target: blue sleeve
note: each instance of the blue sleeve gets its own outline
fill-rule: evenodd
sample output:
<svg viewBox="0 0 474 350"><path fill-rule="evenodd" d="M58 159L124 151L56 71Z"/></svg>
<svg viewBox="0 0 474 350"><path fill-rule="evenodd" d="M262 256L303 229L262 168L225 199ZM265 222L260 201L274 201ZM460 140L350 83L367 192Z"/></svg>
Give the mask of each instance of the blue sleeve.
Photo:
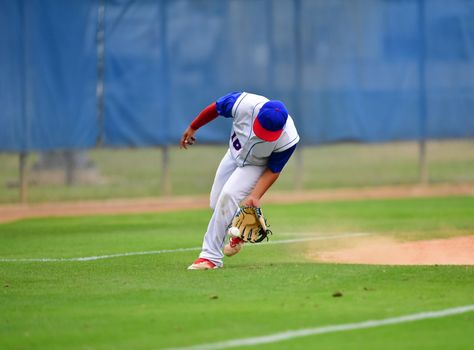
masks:
<svg viewBox="0 0 474 350"><path fill-rule="evenodd" d="M236 101L241 94L243 92L232 92L228 94L224 96L223 96L216 101L216 107L218 114L227 118L232 118L232 109Z"/></svg>
<svg viewBox="0 0 474 350"><path fill-rule="evenodd" d="M281 172L284 167L292 155L294 151L296 148L297 144L284 151L280 152L274 152L270 155L267 166L273 173L277 173Z"/></svg>

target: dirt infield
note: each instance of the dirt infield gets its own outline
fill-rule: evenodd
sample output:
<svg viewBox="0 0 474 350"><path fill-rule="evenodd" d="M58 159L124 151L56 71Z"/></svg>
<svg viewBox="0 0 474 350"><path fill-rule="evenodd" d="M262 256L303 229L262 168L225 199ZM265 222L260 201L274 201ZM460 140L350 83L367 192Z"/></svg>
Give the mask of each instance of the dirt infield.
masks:
<svg viewBox="0 0 474 350"><path fill-rule="evenodd" d="M102 201L91 201L27 204L0 205L0 224L26 218L95 215L104 215L134 213L142 213L172 211L177 211L185 209L199 209L208 207L208 196L183 197L128 199L114 199ZM399 186L368 188L321 190L317 191L289 192L270 192L264 199L264 203L290 203L369 199L442 196L463 195L474 196L474 183L465 184L449 184L425 186Z"/></svg>
<svg viewBox="0 0 474 350"><path fill-rule="evenodd" d="M317 248L311 249L307 256L314 261L335 263L364 264L403 265L474 265L474 236L465 236L446 239L441 239L421 241L403 242L398 242L391 238L368 238L354 242L352 246L321 251L317 251Z"/></svg>

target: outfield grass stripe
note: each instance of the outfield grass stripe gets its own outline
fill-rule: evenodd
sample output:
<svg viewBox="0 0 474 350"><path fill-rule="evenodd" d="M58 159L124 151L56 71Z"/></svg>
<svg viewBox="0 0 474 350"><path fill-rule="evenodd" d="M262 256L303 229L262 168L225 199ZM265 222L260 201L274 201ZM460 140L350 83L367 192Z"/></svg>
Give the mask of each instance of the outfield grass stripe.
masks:
<svg viewBox="0 0 474 350"><path fill-rule="evenodd" d="M332 325L313 328L287 331L264 336L256 337L235 339L221 342L202 344L188 347L172 348L168 348L164 350L215 350L247 346L253 346L261 344L275 343L301 337L329 333L378 327L387 325L391 325L430 319L440 318L474 311L474 304L436 311L431 311L406 315L390 318L375 320L370 320L361 322L336 325Z"/></svg>
<svg viewBox="0 0 474 350"><path fill-rule="evenodd" d="M0 262L73 262L90 261L114 258L131 256L163 254L168 253L175 253L201 250L201 247L191 247L189 248L183 248L159 250L135 252L128 252L105 255L84 257L64 258L0 258ZM318 240L325 240L365 236L369 235L369 233L346 233L344 234L309 237L274 241L270 241L264 244L287 244ZM248 245L251 246L263 246L258 244Z"/></svg>

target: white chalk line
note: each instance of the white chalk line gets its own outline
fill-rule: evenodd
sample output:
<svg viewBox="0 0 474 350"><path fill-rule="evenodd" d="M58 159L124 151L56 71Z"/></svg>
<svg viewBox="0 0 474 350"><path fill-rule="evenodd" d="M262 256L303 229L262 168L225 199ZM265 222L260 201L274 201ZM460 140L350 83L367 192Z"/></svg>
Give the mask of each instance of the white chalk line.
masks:
<svg viewBox="0 0 474 350"><path fill-rule="evenodd" d="M169 348L164 350L215 350L247 346L252 346L279 342L301 337L329 333L371 328L429 319L440 318L474 311L474 304L452 308L436 311L431 311L383 319L363 321L362 322L333 325L296 330L292 330L263 336L236 339L220 342L196 345L187 347Z"/></svg>
<svg viewBox="0 0 474 350"><path fill-rule="evenodd" d="M189 248L182 248L134 252L129 252L95 256L66 258L0 258L0 262L77 262L90 261L114 258L131 256L163 254L168 253L173 253L193 251L197 251L201 250L201 247L191 247ZM288 244L308 241L336 239L354 237L368 236L370 233L346 233L344 234L309 237L274 241L270 241L263 244L248 244L245 246L262 246L270 244Z"/></svg>

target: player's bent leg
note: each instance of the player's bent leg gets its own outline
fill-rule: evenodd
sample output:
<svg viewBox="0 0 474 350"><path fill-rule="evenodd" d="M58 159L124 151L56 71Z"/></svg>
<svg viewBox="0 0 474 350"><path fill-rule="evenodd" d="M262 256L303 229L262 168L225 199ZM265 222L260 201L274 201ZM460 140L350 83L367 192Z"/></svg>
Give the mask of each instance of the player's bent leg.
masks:
<svg viewBox="0 0 474 350"><path fill-rule="evenodd" d="M251 166L238 168L226 184L223 190L224 193L228 190L227 196L232 196L234 205L233 210L233 214L228 219L226 229L228 225L237 211L239 207L240 202L248 196L255 186L265 167ZM239 237L231 237L228 242L223 248L224 255L230 257L240 252L245 242ZM228 191L229 187L233 191Z"/></svg>
<svg viewBox="0 0 474 350"><path fill-rule="evenodd" d="M237 167L225 183L221 190L204 238L202 250L199 258L208 260L218 267L223 267L223 250L227 235L227 228L232 219L239 207L239 203L248 196L254 187L265 168L255 166ZM237 243L231 250L227 249L227 253L234 255L243 247Z"/></svg>
<svg viewBox="0 0 474 350"><path fill-rule="evenodd" d="M201 253L200 253L199 257L209 260L219 267L223 265L223 258L224 256L222 251L226 238L227 227L232 218L237 210L239 201L238 200L233 193L227 190L226 185L222 190L211 218L204 239Z"/></svg>
<svg viewBox="0 0 474 350"><path fill-rule="evenodd" d="M217 204L218 199L225 184L228 180L237 167L228 150L222 159L216 171L212 187L210 194L210 207L214 210Z"/></svg>

